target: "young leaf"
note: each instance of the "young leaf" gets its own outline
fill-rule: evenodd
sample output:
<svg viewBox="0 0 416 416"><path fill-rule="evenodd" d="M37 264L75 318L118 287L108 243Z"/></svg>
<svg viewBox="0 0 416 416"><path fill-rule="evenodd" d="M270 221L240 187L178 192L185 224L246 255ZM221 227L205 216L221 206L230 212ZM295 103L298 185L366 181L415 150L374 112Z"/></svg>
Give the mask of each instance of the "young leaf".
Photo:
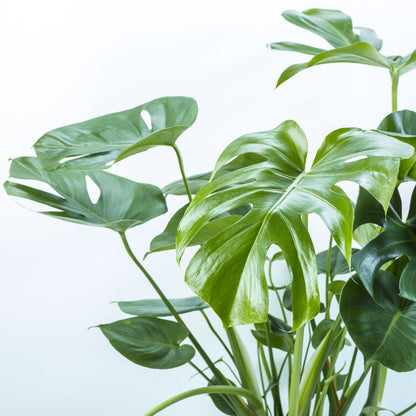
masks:
<svg viewBox="0 0 416 416"><path fill-rule="evenodd" d="M408 157L413 154L413 147L377 132L354 129L340 129L328 135L316 156L310 172L305 171L307 144L304 134L294 121L286 121L273 130L245 135L230 144L220 156L213 174L213 180L199 191L190 205L179 227L177 242L177 255L179 259L198 231L213 218L227 211L249 204L252 209L238 221L203 244L188 266L185 278L188 285L217 312L225 326L262 322L267 319L268 303L267 283L264 274L264 265L267 251L272 244L278 245L282 251L292 276L292 298L294 318L294 329L311 319L318 313L320 305L317 284L317 270L315 252L310 236L301 219L302 214L317 213L327 225L348 261L350 257L353 213L351 202L345 193L334 185L340 181L354 181L364 186L387 208L396 180L399 164L397 157ZM246 153L261 155L265 161L234 170L217 178L214 174L233 159Z"/></svg>
<svg viewBox="0 0 416 416"><path fill-rule="evenodd" d="M374 299L370 296L362 283L356 276L351 278L346 284L341 295L340 306L341 314L349 333L357 346L363 354L367 363L378 361L387 367L400 372L416 369L416 303L407 301L399 296L399 284L396 278L388 272L378 271L374 286Z"/></svg>
<svg viewBox="0 0 416 416"><path fill-rule="evenodd" d="M178 137L188 128L192 125L196 118L198 109L195 99L184 97L162 97L146 103L132 109L99 117L79 123L59 128L48 132L35 143L34 147L42 168L48 171L59 170L69 171L92 170L99 170L107 168L113 163L156 146L173 146ZM146 122L145 115L150 116L150 124Z"/></svg>
<svg viewBox="0 0 416 416"><path fill-rule="evenodd" d="M122 301L116 302L120 309L124 313L141 317L156 317L171 316L172 314L161 299L146 299L148 300L128 301ZM181 299L169 299L178 314L180 314L204 309L210 307L206 303L199 298L195 296Z"/></svg>
<svg viewBox="0 0 416 416"><path fill-rule="evenodd" d="M97 202L91 201L86 182L86 173L76 172L46 172L42 170L37 159L33 157L23 157L12 160L10 171L10 176L17 179L41 181L51 186L60 196L21 184L8 181L4 184L6 192L10 195L28 199L48 206L58 210L54 211L40 211L44 214L64 220L87 225L99 226L111 229L117 232L124 232L128 229L143 223L166 212L167 208L163 195L160 189L154 185L138 183L106 172L88 172L87 175L99 189L100 195Z"/></svg>
<svg viewBox="0 0 416 416"><path fill-rule="evenodd" d="M180 345L183 340L188 336L188 330L182 325L175 322L154 318L145 318L138 317L118 321L108 324L103 324L98 326L114 348L125 357L136 364L146 367L158 369L167 369L177 367L186 363L192 359L195 353L194 347L188 345Z"/></svg>

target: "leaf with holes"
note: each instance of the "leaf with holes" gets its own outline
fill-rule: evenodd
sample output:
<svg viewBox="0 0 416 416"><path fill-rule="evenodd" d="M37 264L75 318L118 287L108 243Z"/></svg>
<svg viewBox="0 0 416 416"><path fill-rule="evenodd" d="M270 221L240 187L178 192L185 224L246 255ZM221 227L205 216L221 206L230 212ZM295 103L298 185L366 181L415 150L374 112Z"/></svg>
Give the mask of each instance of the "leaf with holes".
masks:
<svg viewBox="0 0 416 416"><path fill-rule="evenodd" d="M224 326L262 322L267 319L268 305L267 284L264 273L264 266L268 249L273 244L279 245L292 276L292 303L295 329L312 318L318 313L320 305L317 284L317 269L315 252L310 236L301 219L302 214L315 213L321 216L348 261L350 257L353 219L353 210L351 202L345 193L335 184L341 181L354 181L364 186L387 208L396 180L399 164L399 157L408 157L413 154L413 147L377 132L354 129L340 129L328 135L316 156L310 171L305 171L307 141L300 127L294 121L286 121L273 130L245 135L230 144L221 155L215 168L212 181L197 193L179 226L177 242L177 255L179 259L198 231L213 218L229 210L249 205L252 209L237 222L204 243L192 259L186 271L186 282L197 294L211 306L222 319ZM234 170L217 178L215 174L225 165L235 158L245 154L256 154L261 157L257 163Z"/></svg>
<svg viewBox="0 0 416 416"><path fill-rule="evenodd" d="M386 216L382 206L367 192L361 188L357 202L355 226L370 222L384 227L384 231L371 241L352 257L352 264L369 294L373 296L374 292L373 287L377 272L382 265L401 256L406 256L410 259L416 259L416 214L413 210L416 205L416 186L411 197L411 207L407 220L403 221L401 217L401 201L398 192L395 193Z"/></svg>
<svg viewBox="0 0 416 416"><path fill-rule="evenodd" d="M99 170L107 168L113 163L156 146L174 146L175 142L182 133L193 124L196 118L198 109L195 99L184 97L162 97L146 103L132 109L99 117L93 119L52 130L41 137L34 146L38 158L43 169L49 171L58 170L69 171L92 170Z"/></svg>
<svg viewBox="0 0 416 416"><path fill-rule="evenodd" d="M16 179L41 181L52 187L60 196L18 183L9 181L5 182L4 186L8 194L40 203L55 209L55 211L42 211L42 213L60 219L77 223L108 228L118 232L124 232L128 229L146 222L153 218L163 214L167 210L165 200L160 189L154 185L138 183L106 172L88 172L88 176L99 189L100 195L96 203L92 201L87 188L86 174L79 172L46 172L42 170L37 159L33 157L23 157L12 160L10 171L10 176Z"/></svg>
<svg viewBox="0 0 416 416"><path fill-rule="evenodd" d="M416 368L416 303L408 301L399 296L399 282L394 276L387 272L379 271L374 284L374 300L369 294L359 279L355 276L348 281L343 290L340 302L340 309L342 317L350 335L363 354L367 363L378 361L387 367L399 372L412 370Z"/></svg>
<svg viewBox="0 0 416 416"><path fill-rule="evenodd" d="M353 27L351 19L348 15L338 10L316 9L311 9L301 12L290 10L284 12L283 17L291 23L316 34L326 40L334 49L327 50L293 42L277 42L269 45L271 49L282 51L291 51L314 56L308 62L296 64L289 67L282 73L277 83L277 87L304 69L318 65L332 63L356 63L385 68L399 76L404 74L416 67L416 50L405 56L385 56L380 53L382 43L373 30L365 27Z"/></svg>
<svg viewBox="0 0 416 416"><path fill-rule="evenodd" d="M149 368L162 369L168 369L180 366L188 362L193 358L195 351L193 347L189 345L180 345L183 340L188 336L188 331L185 326L179 323L160 319L147 317L147 318L138 317L118 321L108 324L97 325L116 350L125 357L136 364Z"/></svg>

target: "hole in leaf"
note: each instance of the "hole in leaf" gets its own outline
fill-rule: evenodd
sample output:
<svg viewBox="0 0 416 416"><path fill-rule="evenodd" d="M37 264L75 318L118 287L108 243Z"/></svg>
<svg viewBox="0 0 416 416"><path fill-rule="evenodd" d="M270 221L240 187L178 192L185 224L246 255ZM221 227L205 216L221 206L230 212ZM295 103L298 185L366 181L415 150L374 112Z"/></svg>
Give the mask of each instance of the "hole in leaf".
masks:
<svg viewBox="0 0 416 416"><path fill-rule="evenodd" d="M359 160L368 158L368 156L366 155L361 155L363 156L359 156L346 160L345 163L351 163Z"/></svg>
<svg viewBox="0 0 416 416"><path fill-rule="evenodd" d="M148 111L146 110L142 110L140 114L144 122L149 130L152 130L152 124L151 117Z"/></svg>
<svg viewBox="0 0 416 416"><path fill-rule="evenodd" d="M97 203L100 197L101 193L101 191L97 184L88 176L85 177L86 183L86 187L88 194L89 197L92 203L95 204Z"/></svg>
<svg viewBox="0 0 416 416"><path fill-rule="evenodd" d="M82 158L83 156L84 155L79 155L77 156L65 157L60 160L59 163L62 164L66 162Z"/></svg>

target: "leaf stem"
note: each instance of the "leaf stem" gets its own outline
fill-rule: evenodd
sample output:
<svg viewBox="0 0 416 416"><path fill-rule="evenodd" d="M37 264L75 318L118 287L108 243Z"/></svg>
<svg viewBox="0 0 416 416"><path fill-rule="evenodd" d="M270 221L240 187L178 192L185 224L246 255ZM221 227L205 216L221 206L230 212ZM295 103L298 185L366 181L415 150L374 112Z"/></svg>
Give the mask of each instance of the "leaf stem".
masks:
<svg viewBox="0 0 416 416"><path fill-rule="evenodd" d="M192 196L187 178L185 173L183 161L182 156L180 150L176 144L173 144L172 146L176 154L178 161L181 173L188 197L190 203L192 200Z"/></svg>
<svg viewBox="0 0 416 416"><path fill-rule="evenodd" d="M144 416L153 416L170 406L178 402L191 397L199 395L208 394L227 394L245 397L250 401L257 404L257 406L262 407L262 402L253 393L246 389L234 386L208 386L206 387L198 388L187 391L179 394L163 402L145 414Z"/></svg>
<svg viewBox="0 0 416 416"><path fill-rule="evenodd" d="M363 408L371 406L378 406L378 401L381 383L382 375L382 364L376 361L372 366L372 370L369 385L368 396ZM364 416L363 411L359 416Z"/></svg>
<svg viewBox="0 0 416 416"><path fill-rule="evenodd" d="M294 352L293 365L290 384L289 399L289 411L288 416L298 416L299 402L299 390L301 377L302 355L303 346L304 330L304 324L298 328L296 332L296 336Z"/></svg>
<svg viewBox="0 0 416 416"><path fill-rule="evenodd" d="M397 102L398 88L399 76L399 72L394 69L390 71L392 83L391 92L392 90L392 112L396 112L398 107Z"/></svg>
<svg viewBox="0 0 416 416"><path fill-rule="evenodd" d="M326 282L325 303L325 308L326 306L325 314L325 318L328 319L330 318L330 298L329 287L331 271L331 263L332 247L333 239L332 235L330 235L328 253L327 257L326 274Z"/></svg>
<svg viewBox="0 0 416 416"><path fill-rule="evenodd" d="M396 414L396 416L401 416L403 415L414 408L415 406L416 408L416 402L414 403L402 411Z"/></svg>
<svg viewBox="0 0 416 416"><path fill-rule="evenodd" d="M351 380L353 371L355 364L358 351L358 348L355 346L351 362L347 376L347 377L344 383L343 390L341 397L341 401L343 400L349 387Z"/></svg>
<svg viewBox="0 0 416 416"><path fill-rule="evenodd" d="M155 281L136 257L131 248L124 232L120 232L119 234L128 255L140 270L157 293L176 320L179 323L183 325L187 328L189 333L188 336L190 340L212 372L215 377L222 383L226 384L229 382L222 373L216 367L190 330L177 312L169 300L164 294ZM241 410L243 414L249 414L248 409L240 402L237 399L232 405Z"/></svg>

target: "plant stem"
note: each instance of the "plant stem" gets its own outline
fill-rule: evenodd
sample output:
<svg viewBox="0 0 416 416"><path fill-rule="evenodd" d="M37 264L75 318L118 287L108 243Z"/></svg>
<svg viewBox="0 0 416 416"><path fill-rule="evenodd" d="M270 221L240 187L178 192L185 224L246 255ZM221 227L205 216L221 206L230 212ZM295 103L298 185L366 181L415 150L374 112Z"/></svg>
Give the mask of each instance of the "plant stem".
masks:
<svg viewBox="0 0 416 416"><path fill-rule="evenodd" d="M376 361L372 366L372 370L369 385L369 389L367 399L363 407L363 408L371 406L378 406L378 402L380 391L381 382L382 376L382 364ZM361 413L360 416L364 416L364 413Z"/></svg>
<svg viewBox="0 0 416 416"><path fill-rule="evenodd" d="M283 416L283 412L282 407L279 387L278 382L276 367L274 359L273 350L271 344L271 331L270 322L268 321L264 323L267 337L270 364L271 368L272 377L270 381L276 385L271 388L272 392L274 404L274 412L275 416Z"/></svg>
<svg viewBox="0 0 416 416"><path fill-rule="evenodd" d="M179 394L163 402L145 414L144 416L153 416L168 407L174 404L187 398L199 395L208 394L227 394L245 397L250 401L261 407L262 403L253 393L246 389L234 386L208 386L206 387L198 388L187 391Z"/></svg>
<svg viewBox="0 0 416 416"><path fill-rule="evenodd" d="M222 345L232 360L234 360L232 352L230 350L221 337L215 329L209 319L205 312L202 310L200 310L200 311L204 318L208 326L212 332L216 337Z"/></svg>
<svg viewBox="0 0 416 416"><path fill-rule="evenodd" d="M358 351L358 348L355 346L351 362L348 373L347 377L344 383L343 390L341 397L341 401L343 400L349 387L351 380L353 371L355 364L356 359Z"/></svg>
<svg viewBox="0 0 416 416"><path fill-rule="evenodd" d="M325 308L326 306L325 314L325 318L328 319L330 318L330 296L328 288L330 280L330 272L331 262L332 248L333 238L331 234L330 236L328 252L326 270L326 282L325 303Z"/></svg>
<svg viewBox="0 0 416 416"><path fill-rule="evenodd" d="M191 361L189 361L188 364L192 366L197 372L199 374L203 377L206 381L211 382L211 381L207 375L195 364Z"/></svg>
<svg viewBox="0 0 416 416"><path fill-rule="evenodd" d="M136 257L131 248L124 232L119 232L120 236L127 253L132 260L144 275L147 279L178 323L184 325L188 330L188 336L190 340L212 372L215 377L221 382L225 384L229 384L228 381L222 373L216 367L190 330L175 309L169 300L164 294L155 281ZM249 414L248 409L242 403L237 400L231 405L239 409L244 414Z"/></svg>
<svg viewBox="0 0 416 416"><path fill-rule="evenodd" d="M396 112L398 107L397 103L398 87L399 78L399 74L397 70L392 70L390 71L392 83L392 90L391 88L392 94L392 112Z"/></svg>
<svg viewBox="0 0 416 416"><path fill-rule="evenodd" d="M188 197L190 203L192 200L192 196L187 178L185 173L183 161L181 153L179 149L176 144L173 144L172 146L177 156L178 161L181 173Z"/></svg>
<svg viewBox="0 0 416 416"><path fill-rule="evenodd" d="M415 406L416 408L416 402L414 403L402 411L396 414L396 416L401 416L403 415L414 408Z"/></svg>
<svg viewBox="0 0 416 416"><path fill-rule="evenodd" d="M303 345L304 329L304 325L303 325L297 329L296 334L293 363L292 374L290 383L289 400L289 411L288 416L298 416L299 400L299 390L301 378L302 355Z"/></svg>

